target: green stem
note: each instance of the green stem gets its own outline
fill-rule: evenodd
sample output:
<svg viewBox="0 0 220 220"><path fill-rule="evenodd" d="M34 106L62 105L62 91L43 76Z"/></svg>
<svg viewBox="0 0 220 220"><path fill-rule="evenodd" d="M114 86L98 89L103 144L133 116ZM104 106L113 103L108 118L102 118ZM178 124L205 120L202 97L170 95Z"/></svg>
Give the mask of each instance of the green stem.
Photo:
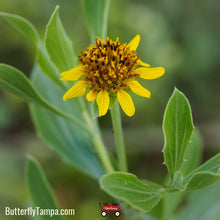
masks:
<svg viewBox="0 0 220 220"><path fill-rule="evenodd" d="M111 110L111 114L113 127L115 139L116 148L118 159L118 164L120 171L126 172L128 171L127 166L126 155L125 150L125 146L124 142L122 126L121 121L121 117L119 105L117 101L116 101L113 108Z"/></svg>
<svg viewBox="0 0 220 220"><path fill-rule="evenodd" d="M100 136L101 135L96 134L93 138L92 142L93 142L94 145L99 156L101 162L104 168L107 173L109 172L113 172L114 170L114 169L111 163L108 153L104 144Z"/></svg>
<svg viewBox="0 0 220 220"><path fill-rule="evenodd" d="M80 98L80 103L83 117L89 129L92 133L92 142L95 148L101 162L105 171L107 172L111 172L115 170L114 169L110 160L109 155L103 142L98 129L97 128L94 122L89 115L85 104L83 100L81 99Z"/></svg>

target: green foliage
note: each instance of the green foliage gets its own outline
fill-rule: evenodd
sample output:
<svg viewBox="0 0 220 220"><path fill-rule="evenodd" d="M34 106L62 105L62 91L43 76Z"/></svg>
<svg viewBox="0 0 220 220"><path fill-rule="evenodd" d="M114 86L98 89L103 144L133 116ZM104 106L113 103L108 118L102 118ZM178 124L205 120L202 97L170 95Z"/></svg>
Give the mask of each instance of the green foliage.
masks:
<svg viewBox="0 0 220 220"><path fill-rule="evenodd" d="M184 156L186 149L191 137L194 127L192 122L192 118L190 106L188 101L184 95L179 91L175 89L167 105L164 115L163 128L165 139L165 145L163 150L165 163L167 167L171 177L173 180L175 172L179 170L184 160Z"/></svg>
<svg viewBox="0 0 220 220"><path fill-rule="evenodd" d="M211 172L216 173L220 167L220 153L218 153L218 154L211 158L195 170L193 173L207 171ZM191 176L190 174L189 176Z"/></svg>
<svg viewBox="0 0 220 220"><path fill-rule="evenodd" d="M172 183L171 181L168 185L169 192L170 190L171 192L176 190L180 190L180 191L185 189L182 183L183 183L183 173L180 171L176 171L173 178Z"/></svg>
<svg viewBox="0 0 220 220"><path fill-rule="evenodd" d="M217 182L203 189L197 190L193 192L191 192L189 196L188 203L182 210L179 215L175 217L175 220L198 220L196 219L203 220L219 220L220 212L220 208L219 210L220 204L220 196L219 198L220 192L220 181L217 181Z"/></svg>
<svg viewBox="0 0 220 220"><path fill-rule="evenodd" d="M30 22L20 16L16 16L5 13L0 14L6 18L10 19L10 23L31 41L38 49L38 54L37 59L41 68L53 82L52 82L39 71L39 69L35 68L35 77L33 77L33 82L37 82L34 87L25 75L18 70L5 64L0 64L0 87L19 96L28 102L34 103L31 108L34 121L38 134L67 162L76 168L95 178L97 178L101 176L103 172L94 152L91 148L90 144L91 140L86 133L89 131L82 119L81 114L77 111L78 105L77 101L70 104L63 105L62 97L65 91L55 87L53 81L62 88L66 88L59 79L59 71L51 60L45 47L41 40L39 38L36 30ZM65 66L67 67L73 59L74 55L71 46L72 45L65 33L58 15L58 7L57 7L47 27L46 39L47 49L55 62L59 59L58 67ZM59 52L54 53L53 49ZM63 57L59 54L63 54L66 58ZM70 130L74 134L69 134ZM44 79L46 83L42 83ZM52 47L55 43L55 48ZM54 56L58 54L59 57ZM50 111L46 110L45 108L49 109ZM56 92L58 93L56 97Z"/></svg>
<svg viewBox="0 0 220 220"><path fill-rule="evenodd" d="M187 190L194 190L198 189L203 188L215 182L220 179L220 172L218 171L217 173L207 172L199 172L194 174L187 184Z"/></svg>
<svg viewBox="0 0 220 220"><path fill-rule="evenodd" d="M167 192L157 205L152 209L150 213L151 215L152 216L158 219L164 220L173 219L173 214L178 206L181 202L183 198L184 194L184 192L180 192L178 191L176 192Z"/></svg>
<svg viewBox="0 0 220 220"><path fill-rule="evenodd" d="M207 161L195 170L185 178L184 183L188 183L187 184L186 188L189 190L193 190L202 188L207 186L220 179L220 172L219 174L220 166L220 153L219 153Z"/></svg>
<svg viewBox="0 0 220 220"><path fill-rule="evenodd" d="M81 0L84 11L88 29L89 31L91 41L93 44L96 37L100 37L101 39L105 39L106 37L107 29L107 25L108 9L110 4L110 0Z"/></svg>
<svg viewBox="0 0 220 220"><path fill-rule="evenodd" d="M72 104L67 102L63 105L62 97L65 91L55 87L54 82L61 88L65 88L64 84L59 79L59 72L71 68L74 64L74 55L71 42L66 35L58 14L59 7L56 8L47 26L45 41L47 49L39 38L36 30L32 24L22 17L5 13L1 13L11 24L31 41L38 48L37 60L41 69L53 82L52 82L40 72L38 68L35 67L35 75L33 78L33 82L35 82L35 88L31 83L21 72L7 65L1 64L0 69L0 87L17 95L27 101L34 104L31 105L33 119L38 133L63 159L76 168L95 178L101 177L103 171L97 159L95 154L90 145L91 141L86 132L90 133L89 128L85 125L79 112L79 105L77 101L73 101ZM74 132L71 134L67 131ZM45 80L46 83L41 82ZM45 108L49 109L50 111L46 110ZM57 96L54 95L58 92Z"/></svg>
<svg viewBox="0 0 220 220"><path fill-rule="evenodd" d="M74 51L73 53L72 43L67 36L60 19L59 16L59 6L57 6L54 11L47 26L46 31L45 41L47 50L51 59L57 67L61 73L62 72L72 68L75 64L74 57L75 59Z"/></svg>
<svg viewBox="0 0 220 220"><path fill-rule="evenodd" d="M207 186L218 180L220 177L218 170L220 167L220 156L218 155L215 156L195 170L199 162L201 155L201 140L197 131L193 134L191 142L190 141L191 135L194 127L193 126L191 113L190 106L185 96L176 89L175 90L168 103L164 116L163 128L165 136L165 146L163 150L164 153L165 163L167 166L172 179L168 187L169 191L176 190L190 190L202 188Z"/></svg>
<svg viewBox="0 0 220 220"><path fill-rule="evenodd" d="M0 16L1 16L7 20L13 27L30 41L33 45L37 47L38 51L38 53L37 60L40 66L42 71L48 75L58 86L64 87L63 83L59 80L59 72L55 65L52 62L44 45L39 36L35 27L26 19L20 16L7 13L3 12L0 12Z"/></svg>
<svg viewBox="0 0 220 220"><path fill-rule="evenodd" d="M180 169L183 173L183 176L185 176L187 175L194 170L198 166L201 161L202 153L202 140L200 135L198 131L199 130L194 130L192 137L187 147L184 157L184 161Z"/></svg>
<svg viewBox="0 0 220 220"><path fill-rule="evenodd" d="M45 47L45 46L41 40L38 45L38 52L37 61L42 71L54 82L59 86L62 88L66 88L65 87L62 81L60 79L59 81L60 75L59 71L55 65L51 60Z"/></svg>
<svg viewBox="0 0 220 220"><path fill-rule="evenodd" d="M178 207L182 201L182 198L183 200L185 193L183 192L179 192L179 191L177 192L173 192L167 193L164 197L162 201L163 201L163 218L161 218L165 220L168 219L172 219L172 217Z"/></svg>
<svg viewBox="0 0 220 220"><path fill-rule="evenodd" d="M0 64L0 87L16 95L30 103L31 113L35 127L39 136L47 142L49 146L69 164L82 172L96 179L101 178L99 183L102 189L111 196L124 202L135 209L127 212L139 219L151 219L144 213L140 216L135 210L147 212L151 211L151 216L165 220L173 218L173 214L188 190L197 190L191 194L189 203L177 218L178 220L187 219L217 220L220 214L218 208L220 201L218 197L219 181L203 190L198 190L211 184L220 179L220 154L218 154L197 168L201 158L201 152L202 142L198 131L194 131L190 106L186 97L179 90L175 89L167 105L164 115L163 127L165 142L163 151L165 163L167 167L171 178L166 190L161 185L145 180L141 181L133 174L118 172L109 173L101 177L104 172L91 145L92 139L96 138L96 142L102 147L104 146L100 140L99 132L93 131L94 125L92 120L87 120L82 109L77 99L63 103L62 97L65 92L66 85L59 80L59 73L72 68L76 63L76 59L71 42L66 33L59 17L59 8L57 5L46 28L45 42L42 42L34 26L27 20L19 16L1 12L0 15L35 45L38 51L36 59L38 63L33 69L31 82L20 71L8 65ZM30 192L35 205L44 208L57 208L57 202L46 178L38 163L30 157L27 164L27 180ZM107 19L110 0L82 0L86 20L91 40L94 44L95 36L105 39L107 30ZM98 116L98 107L95 100L92 108L93 120ZM110 97L110 109L115 105L115 97ZM52 218L60 220L60 215ZM43 220L51 217L44 216ZM105 157L99 157L103 161Z"/></svg>
<svg viewBox="0 0 220 220"><path fill-rule="evenodd" d="M128 173L116 172L112 172L112 173L104 175L101 179L100 181L100 185L103 190L112 196L123 201L128 204L135 209L146 212L150 211L160 200L162 197L163 188L156 188L144 183L138 179L135 175Z"/></svg>
<svg viewBox="0 0 220 220"><path fill-rule="evenodd" d="M75 125L70 121L60 117L57 115L38 105L31 105L31 113L34 123L36 129L39 136L48 143L51 148L61 156L66 162L82 172L87 174L94 178L99 178L103 173L101 166L98 161L95 153L91 148L91 142L90 138L79 126ZM62 96L65 91L58 87L48 78L39 70L36 66L32 74L32 81L38 90L45 98L49 103L54 103L55 107L66 114L70 114L77 118L83 124L82 114L81 116L77 100L72 100L69 102L63 103Z"/></svg>
<svg viewBox="0 0 220 220"><path fill-rule="evenodd" d="M34 203L35 207L39 207L42 209L59 209L58 204L58 203L55 198L55 196L45 175L44 174L42 169L36 160L35 160L31 157L29 157L27 162L26 171L26 177L29 190L32 199ZM48 215L41 216L41 220L48 220L52 218ZM57 215L58 216L53 216L53 219L57 220L61 220L63 219L61 216Z"/></svg>
<svg viewBox="0 0 220 220"><path fill-rule="evenodd" d="M155 218L151 216L144 212L140 212L133 209L127 209L125 210L127 211L122 214L124 215L126 220L156 220ZM120 205L121 207L121 204Z"/></svg>
<svg viewBox="0 0 220 220"><path fill-rule="evenodd" d="M2 12L0 12L0 16L4 17L10 24L24 36L29 40L33 42L36 46L38 44L39 38L38 34L34 26L27 20L20 16L8 13Z"/></svg>
<svg viewBox="0 0 220 220"><path fill-rule="evenodd" d="M30 102L38 104L61 116L75 123L86 130L88 129L76 118L60 111L47 102L37 91L25 75L21 72L13 67L10 66L5 64L0 64L0 88L4 89L18 96L28 102Z"/></svg>
<svg viewBox="0 0 220 220"><path fill-rule="evenodd" d="M13 67L10 66L5 64L0 64L0 87L14 94L27 101L28 102L35 102L45 106L47 106L47 102L42 99L33 86L26 76L21 72Z"/></svg>

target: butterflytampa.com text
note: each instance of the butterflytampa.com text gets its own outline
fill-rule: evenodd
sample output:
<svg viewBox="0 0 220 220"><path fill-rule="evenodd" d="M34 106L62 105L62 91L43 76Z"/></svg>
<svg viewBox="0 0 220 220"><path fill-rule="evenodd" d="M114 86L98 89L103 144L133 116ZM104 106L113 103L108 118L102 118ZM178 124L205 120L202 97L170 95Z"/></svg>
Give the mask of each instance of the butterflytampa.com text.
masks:
<svg viewBox="0 0 220 220"><path fill-rule="evenodd" d="M75 215L75 209L45 209L38 207L32 208L34 207L22 208L15 208L5 207L5 215L8 216L43 216L49 216L51 217L60 215L63 216L71 215Z"/></svg>

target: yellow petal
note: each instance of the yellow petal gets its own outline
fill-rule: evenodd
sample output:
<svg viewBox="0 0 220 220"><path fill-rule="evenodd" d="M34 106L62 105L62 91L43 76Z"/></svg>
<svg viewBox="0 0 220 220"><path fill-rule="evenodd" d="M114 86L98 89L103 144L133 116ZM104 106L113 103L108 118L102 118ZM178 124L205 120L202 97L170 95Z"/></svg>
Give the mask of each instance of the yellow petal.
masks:
<svg viewBox="0 0 220 220"><path fill-rule="evenodd" d="M139 44L140 40L140 35L139 34L137 35L128 43L127 47L131 48L129 49L132 50L136 51L136 50Z"/></svg>
<svg viewBox="0 0 220 220"><path fill-rule="evenodd" d="M146 67L150 67L150 65L141 61L142 60L138 60L137 63L137 65L140 65Z"/></svg>
<svg viewBox="0 0 220 220"><path fill-rule="evenodd" d="M109 106L109 96L107 92L108 91L102 90L98 93L96 100L97 104L99 108L99 117L100 117L106 114Z"/></svg>
<svg viewBox="0 0 220 220"><path fill-rule="evenodd" d="M128 93L123 90L118 90L117 95L118 100L122 109L125 113L126 115L130 116L130 117L134 115L135 111L135 108L131 97Z"/></svg>
<svg viewBox="0 0 220 220"><path fill-rule="evenodd" d="M150 91L141 86L138 81L134 80L131 81L127 83L127 84L133 92L140 96L147 97L145 98L150 98L151 94Z"/></svg>
<svg viewBox="0 0 220 220"><path fill-rule="evenodd" d="M83 71L82 66L80 65L76 67L75 67L72 69L61 73L62 77L61 79L60 77L60 80L67 81L73 81L77 80L84 74Z"/></svg>
<svg viewBox="0 0 220 220"><path fill-rule="evenodd" d="M78 97L84 95L86 91L88 84L88 82L81 80L79 81L73 86L64 94L63 99L65 101L67 99Z"/></svg>
<svg viewBox="0 0 220 220"><path fill-rule="evenodd" d="M86 96L87 100L91 102L91 101L95 100L95 99L97 95L97 91L90 91Z"/></svg>
<svg viewBox="0 0 220 220"><path fill-rule="evenodd" d="M142 67L135 69L133 72L140 75L141 78L146 79L155 79L160 77L165 73L165 69L163 67L149 68Z"/></svg>

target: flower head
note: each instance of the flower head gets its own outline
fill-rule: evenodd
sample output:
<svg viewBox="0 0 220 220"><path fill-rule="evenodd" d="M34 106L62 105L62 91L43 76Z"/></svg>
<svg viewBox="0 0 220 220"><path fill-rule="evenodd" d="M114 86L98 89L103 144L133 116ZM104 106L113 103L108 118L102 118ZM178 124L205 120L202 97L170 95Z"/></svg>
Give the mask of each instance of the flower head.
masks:
<svg viewBox="0 0 220 220"><path fill-rule="evenodd" d="M70 70L61 73L62 77L61 80L68 81L74 81L78 80L63 96L64 100L81 96L85 94L87 90L89 91L86 96L88 101L96 101L99 108L99 116L102 116L106 114L109 107L110 98L117 98L123 111L129 116L132 116L135 112L135 108L131 97L128 92L131 91L141 96L150 98L151 94L148 90L141 86L139 82L136 80L137 78L150 79L155 79L163 75L165 71L163 67L149 68L150 65L141 61L139 56L135 52L140 41L140 35L136 35L128 45L120 43L118 37L116 41L112 41L108 37L106 41L96 38L96 45L90 45L87 51L82 51L78 59L80 63L78 66Z"/></svg>

